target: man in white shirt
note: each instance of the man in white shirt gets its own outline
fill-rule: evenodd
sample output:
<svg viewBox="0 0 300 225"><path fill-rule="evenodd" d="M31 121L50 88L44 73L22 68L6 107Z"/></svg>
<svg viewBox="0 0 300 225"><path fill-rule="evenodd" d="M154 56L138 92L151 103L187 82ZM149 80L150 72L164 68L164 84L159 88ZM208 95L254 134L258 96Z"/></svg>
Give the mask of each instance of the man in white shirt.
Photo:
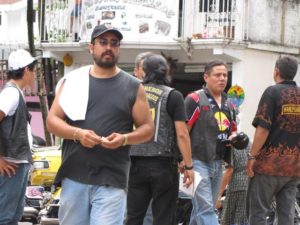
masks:
<svg viewBox="0 0 300 225"><path fill-rule="evenodd" d="M17 225L22 216L24 205L24 199L27 183L28 173L32 159L31 153L32 139L31 129L29 124L30 120L30 115L26 106L22 90L25 86L33 86L36 72L35 67L35 63L36 59L31 56L27 51L20 49L11 53L8 60L8 71L7 75L8 81L4 87L0 94L0 225Z"/></svg>

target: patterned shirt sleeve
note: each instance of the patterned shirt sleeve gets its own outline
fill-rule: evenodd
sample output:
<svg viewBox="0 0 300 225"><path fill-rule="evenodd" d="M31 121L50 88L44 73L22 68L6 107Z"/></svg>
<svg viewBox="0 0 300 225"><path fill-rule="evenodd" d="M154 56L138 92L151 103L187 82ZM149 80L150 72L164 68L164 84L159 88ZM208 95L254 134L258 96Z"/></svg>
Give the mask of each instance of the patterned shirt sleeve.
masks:
<svg viewBox="0 0 300 225"><path fill-rule="evenodd" d="M273 97L274 97L271 91L271 88L267 88L263 94L260 100L256 114L254 119L252 123L253 126L255 127L259 126L264 128L270 130L272 123L273 111L274 113L275 107L275 102L273 101Z"/></svg>

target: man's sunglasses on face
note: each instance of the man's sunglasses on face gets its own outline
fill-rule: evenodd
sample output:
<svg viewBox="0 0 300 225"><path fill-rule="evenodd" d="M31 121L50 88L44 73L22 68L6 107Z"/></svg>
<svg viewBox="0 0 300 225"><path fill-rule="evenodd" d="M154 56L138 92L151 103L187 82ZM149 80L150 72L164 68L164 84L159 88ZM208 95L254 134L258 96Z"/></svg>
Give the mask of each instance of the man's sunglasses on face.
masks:
<svg viewBox="0 0 300 225"><path fill-rule="evenodd" d="M95 44L98 43L102 46L104 47L108 45L108 44L112 47L119 47L120 45L120 41L115 39L110 40L104 39L97 39L96 41L95 39Z"/></svg>

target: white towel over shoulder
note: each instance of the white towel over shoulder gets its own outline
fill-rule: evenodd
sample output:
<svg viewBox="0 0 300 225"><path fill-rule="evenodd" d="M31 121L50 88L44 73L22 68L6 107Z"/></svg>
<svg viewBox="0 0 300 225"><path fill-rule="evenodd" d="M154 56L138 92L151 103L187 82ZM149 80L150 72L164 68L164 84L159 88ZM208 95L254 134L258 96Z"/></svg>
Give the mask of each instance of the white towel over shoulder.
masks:
<svg viewBox="0 0 300 225"><path fill-rule="evenodd" d="M60 87L64 82L64 86L59 99L59 103L63 110L66 115L72 120L84 120L86 115L89 93L89 73L91 66L92 65L86 66L76 69L71 72L67 74L62 78L59 81L56 87L56 93Z"/></svg>

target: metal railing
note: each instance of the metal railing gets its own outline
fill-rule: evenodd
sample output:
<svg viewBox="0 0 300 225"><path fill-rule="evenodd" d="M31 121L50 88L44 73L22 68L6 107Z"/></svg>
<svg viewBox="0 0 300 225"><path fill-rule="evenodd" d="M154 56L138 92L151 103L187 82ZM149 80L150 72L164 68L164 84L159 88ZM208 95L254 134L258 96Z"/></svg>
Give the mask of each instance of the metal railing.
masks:
<svg viewBox="0 0 300 225"><path fill-rule="evenodd" d="M41 42L67 42L78 41L78 35L79 29L81 22L81 0L68 1L66 0L48 0L50 1L45 1L45 5L41 5L41 11L42 17L44 22L39 24L44 27L40 27L41 37Z"/></svg>
<svg viewBox="0 0 300 225"><path fill-rule="evenodd" d="M7 75L6 72L8 67L8 63L7 60L0 60L0 90L2 89L7 79Z"/></svg>
<svg viewBox="0 0 300 225"><path fill-rule="evenodd" d="M196 13L195 13L197 28L194 29L193 36L194 39L215 38L225 38L234 39L235 35L235 30L237 19L236 0L198 0L198 9Z"/></svg>
<svg viewBox="0 0 300 225"><path fill-rule="evenodd" d="M84 11L82 11L82 5L86 0L46 0L44 5L41 6L41 12L44 22L39 24L44 24L40 29L41 42L52 42L56 43L63 42L73 42L81 40L80 34L83 28L84 30L83 24L85 24L85 18ZM236 31L236 24L241 17L237 16L236 5L236 0L198 0L198 6L197 11L195 14L196 18L194 21L197 25L192 25L183 17L178 19L183 21L180 24L197 27L193 29L192 36L193 39L212 39L219 38L234 39ZM189 12L179 12L183 15ZM188 0L190 5L192 1Z"/></svg>

